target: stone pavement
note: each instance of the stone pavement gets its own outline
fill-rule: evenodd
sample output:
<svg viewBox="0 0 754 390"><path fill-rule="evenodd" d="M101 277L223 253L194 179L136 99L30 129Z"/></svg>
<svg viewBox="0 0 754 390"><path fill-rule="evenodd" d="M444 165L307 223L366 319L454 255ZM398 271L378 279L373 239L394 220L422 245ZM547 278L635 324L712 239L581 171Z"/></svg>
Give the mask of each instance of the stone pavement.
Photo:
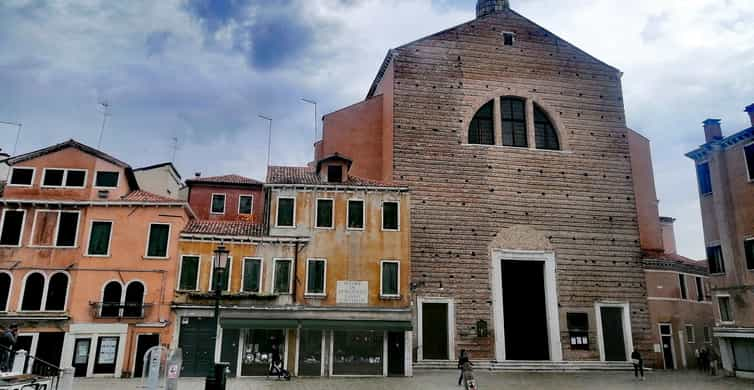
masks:
<svg viewBox="0 0 754 390"><path fill-rule="evenodd" d="M646 381L635 381L631 372L608 373L503 373L475 372L480 389L514 389L518 390L531 389L583 390L626 389L698 390L721 390L754 389L754 382L740 379L704 376L694 372L669 372L660 371L648 373ZM259 379L246 379L232 380L226 390L265 390L269 389L334 390L386 390L390 389L413 390L457 390L457 372L446 371L421 371L412 378L370 378L302 379L294 378L289 382ZM74 390L123 390L140 388L141 380L91 379L85 379L74 382ZM203 380L199 378L182 380L179 390L203 390Z"/></svg>

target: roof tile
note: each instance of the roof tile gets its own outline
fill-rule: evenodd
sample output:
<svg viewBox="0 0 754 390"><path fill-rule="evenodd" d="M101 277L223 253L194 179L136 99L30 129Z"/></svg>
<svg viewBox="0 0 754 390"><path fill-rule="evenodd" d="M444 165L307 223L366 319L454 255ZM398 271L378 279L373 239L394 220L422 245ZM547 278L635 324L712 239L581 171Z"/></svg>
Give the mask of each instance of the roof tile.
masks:
<svg viewBox="0 0 754 390"><path fill-rule="evenodd" d="M180 200L166 197L149 192L141 190L137 190L129 193L122 198L124 201L145 202L168 203L174 203L183 202Z"/></svg>
<svg viewBox="0 0 754 390"><path fill-rule="evenodd" d="M314 185L328 185L359 186L382 187L392 187L384 182L361 178L356 176L349 175L347 180L342 183L329 183L323 180L312 168L304 166L272 166L268 168L266 180L268 184L291 184Z"/></svg>
<svg viewBox="0 0 754 390"><path fill-rule="evenodd" d="M257 185L261 185L265 183L253 179L235 174L230 174L228 175L217 176L209 177L200 177L188 180L187 179L187 183L200 183L223 184L234 184Z"/></svg>
<svg viewBox="0 0 754 390"><path fill-rule="evenodd" d="M263 236L265 232L264 225L245 221L225 221L203 220L191 220L182 233L193 234L206 234L230 236L248 236L259 237Z"/></svg>

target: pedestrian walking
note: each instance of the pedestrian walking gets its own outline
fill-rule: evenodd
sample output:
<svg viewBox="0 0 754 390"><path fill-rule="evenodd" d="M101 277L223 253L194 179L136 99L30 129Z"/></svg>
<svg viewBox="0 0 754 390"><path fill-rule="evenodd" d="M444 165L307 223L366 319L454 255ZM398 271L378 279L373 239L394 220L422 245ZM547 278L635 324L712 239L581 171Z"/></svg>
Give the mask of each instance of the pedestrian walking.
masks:
<svg viewBox="0 0 754 390"><path fill-rule="evenodd" d="M0 371L5 372L10 372L12 369L14 359L15 347L17 340L18 327L16 324L12 324L9 328L4 331L0 337Z"/></svg>
<svg viewBox="0 0 754 390"><path fill-rule="evenodd" d="M643 359L641 355L635 348L631 355L631 357L634 369L635 377L644 380Z"/></svg>
<svg viewBox="0 0 754 390"><path fill-rule="evenodd" d="M460 371L460 375L458 381L458 385L461 386L464 378L464 365L468 363L470 366L471 364L468 355L465 349L461 349L458 362L458 368Z"/></svg>
<svg viewBox="0 0 754 390"><path fill-rule="evenodd" d="M702 364L703 363L702 361L700 348L696 348L694 352L697 364L697 369L701 371L705 370Z"/></svg>
<svg viewBox="0 0 754 390"><path fill-rule="evenodd" d="M701 349L700 354L701 363L702 371L705 373L707 373L710 367L709 352L706 347L705 347Z"/></svg>
<svg viewBox="0 0 754 390"><path fill-rule="evenodd" d="M717 375L718 360L718 356L714 348L711 348L708 355L710 375L715 376Z"/></svg>

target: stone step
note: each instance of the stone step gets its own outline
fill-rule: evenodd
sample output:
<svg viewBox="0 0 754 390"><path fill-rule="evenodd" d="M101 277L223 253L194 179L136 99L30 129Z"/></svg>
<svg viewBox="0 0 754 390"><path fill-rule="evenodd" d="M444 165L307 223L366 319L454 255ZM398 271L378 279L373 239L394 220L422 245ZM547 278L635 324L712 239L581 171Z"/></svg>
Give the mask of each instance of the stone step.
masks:
<svg viewBox="0 0 754 390"><path fill-rule="evenodd" d="M609 362L587 361L562 361L558 362L542 361L505 361L501 362L487 361L472 361L475 370L496 371L555 371L559 372L568 371L628 371L633 369L632 364L627 362ZM413 370L434 370L457 369L457 363L454 361L422 361L413 364Z"/></svg>

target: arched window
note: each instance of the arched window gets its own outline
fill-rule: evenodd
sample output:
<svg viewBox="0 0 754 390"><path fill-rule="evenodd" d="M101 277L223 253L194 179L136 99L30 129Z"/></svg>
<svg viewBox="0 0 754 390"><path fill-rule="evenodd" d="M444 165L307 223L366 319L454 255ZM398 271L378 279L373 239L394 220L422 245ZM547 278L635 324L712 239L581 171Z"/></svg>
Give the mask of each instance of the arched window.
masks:
<svg viewBox="0 0 754 390"><path fill-rule="evenodd" d="M128 317L139 318L143 316L143 302L145 289L143 284L137 281L133 281L128 285L126 289L125 302L124 317Z"/></svg>
<svg viewBox="0 0 754 390"><path fill-rule="evenodd" d="M120 317L120 308L122 296L122 287L120 283L116 281L112 281L107 283L103 291L102 304L100 315L102 317Z"/></svg>
<svg viewBox="0 0 754 390"><path fill-rule="evenodd" d="M471 144L494 145L494 130L493 109L494 101L491 100L479 109L472 120L469 128L468 139L468 143Z"/></svg>
<svg viewBox="0 0 754 390"><path fill-rule="evenodd" d="M34 272L26 276L24 287L24 291L22 299L21 308L22 311L38 311L42 309L42 302L45 283L45 279L44 275L38 272Z"/></svg>
<svg viewBox="0 0 754 390"><path fill-rule="evenodd" d="M534 109L535 140L537 149L556 150L560 150L560 145L557 133L547 115L539 106L535 104Z"/></svg>
<svg viewBox="0 0 754 390"><path fill-rule="evenodd" d="M47 298L45 302L45 310L54 311L61 311L65 310L69 280L68 275L62 272L58 272L50 277L47 292Z"/></svg>
<svg viewBox="0 0 754 390"><path fill-rule="evenodd" d="M528 145L526 127L525 100L513 97L505 97L500 99L501 103L502 141L504 146L527 147Z"/></svg>
<svg viewBox="0 0 754 390"><path fill-rule="evenodd" d="M12 279L10 274L3 272L0 275L0 311L7 311L8 301L10 296L11 290Z"/></svg>

